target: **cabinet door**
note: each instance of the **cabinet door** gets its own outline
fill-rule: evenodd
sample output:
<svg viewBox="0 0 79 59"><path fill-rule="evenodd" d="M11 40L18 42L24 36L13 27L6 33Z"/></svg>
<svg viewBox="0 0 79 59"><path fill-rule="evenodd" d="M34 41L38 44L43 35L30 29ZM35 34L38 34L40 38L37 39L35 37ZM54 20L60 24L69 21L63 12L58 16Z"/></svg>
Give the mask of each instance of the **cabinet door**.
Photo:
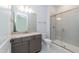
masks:
<svg viewBox="0 0 79 59"><path fill-rule="evenodd" d="M14 42L11 42L11 51L14 53L27 53L28 51L28 41L23 42L23 40L26 38L17 38L12 41Z"/></svg>
<svg viewBox="0 0 79 59"><path fill-rule="evenodd" d="M30 50L30 42L31 38L28 36L29 37L24 37L23 40L23 45L25 49L29 54Z"/></svg>
<svg viewBox="0 0 79 59"><path fill-rule="evenodd" d="M38 52L40 51L41 47L41 35L37 35L30 38L32 38L30 41L30 51L31 53Z"/></svg>

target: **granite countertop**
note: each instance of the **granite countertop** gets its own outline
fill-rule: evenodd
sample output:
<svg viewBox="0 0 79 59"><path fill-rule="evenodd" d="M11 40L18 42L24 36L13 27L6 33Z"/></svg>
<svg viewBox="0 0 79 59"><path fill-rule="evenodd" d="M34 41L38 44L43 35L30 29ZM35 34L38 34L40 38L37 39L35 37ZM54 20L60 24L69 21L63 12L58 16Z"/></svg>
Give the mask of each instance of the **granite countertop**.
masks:
<svg viewBox="0 0 79 59"><path fill-rule="evenodd" d="M11 34L11 38L17 38L24 37L27 36L25 37L29 36L38 35L42 33L35 32L25 33L21 33L15 32L17 33L13 33Z"/></svg>

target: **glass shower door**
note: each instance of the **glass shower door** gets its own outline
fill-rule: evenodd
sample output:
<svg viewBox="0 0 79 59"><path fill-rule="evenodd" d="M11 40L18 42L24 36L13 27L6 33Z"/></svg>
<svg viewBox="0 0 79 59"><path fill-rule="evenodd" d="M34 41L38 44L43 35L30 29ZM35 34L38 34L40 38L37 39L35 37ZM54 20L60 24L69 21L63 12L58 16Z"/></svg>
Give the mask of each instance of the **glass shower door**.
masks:
<svg viewBox="0 0 79 59"><path fill-rule="evenodd" d="M50 26L51 31L50 29L51 33L50 36L51 34L51 39L53 42L54 43L63 47L64 47L63 41L64 37L64 33L63 20L61 19L62 15L54 15L56 16L52 16L50 22L50 24L51 28Z"/></svg>
<svg viewBox="0 0 79 59"><path fill-rule="evenodd" d="M71 51L74 52L79 52L79 8L75 8L77 9L74 9L70 11L66 12L62 14L63 23L64 31L64 39L63 40L65 47L66 48Z"/></svg>

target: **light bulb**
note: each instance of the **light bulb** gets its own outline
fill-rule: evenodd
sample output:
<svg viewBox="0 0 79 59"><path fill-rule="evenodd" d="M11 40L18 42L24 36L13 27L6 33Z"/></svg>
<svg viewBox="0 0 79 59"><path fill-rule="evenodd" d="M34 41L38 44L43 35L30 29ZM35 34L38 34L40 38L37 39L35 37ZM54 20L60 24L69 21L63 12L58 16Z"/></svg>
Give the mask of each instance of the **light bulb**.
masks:
<svg viewBox="0 0 79 59"><path fill-rule="evenodd" d="M29 9L29 13L32 13L33 11L30 7Z"/></svg>
<svg viewBox="0 0 79 59"><path fill-rule="evenodd" d="M29 8L27 7L25 7L25 11L26 13L29 12Z"/></svg>

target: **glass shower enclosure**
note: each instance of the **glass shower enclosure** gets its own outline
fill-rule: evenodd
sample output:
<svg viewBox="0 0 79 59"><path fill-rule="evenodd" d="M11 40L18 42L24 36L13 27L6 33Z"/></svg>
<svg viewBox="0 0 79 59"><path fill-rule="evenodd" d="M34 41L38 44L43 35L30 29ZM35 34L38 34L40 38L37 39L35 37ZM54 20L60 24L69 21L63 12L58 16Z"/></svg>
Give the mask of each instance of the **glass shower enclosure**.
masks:
<svg viewBox="0 0 79 59"><path fill-rule="evenodd" d="M79 8L75 8L75 9L70 10L66 12L57 14L50 17L50 38L52 41L54 43L72 52L79 52Z"/></svg>

